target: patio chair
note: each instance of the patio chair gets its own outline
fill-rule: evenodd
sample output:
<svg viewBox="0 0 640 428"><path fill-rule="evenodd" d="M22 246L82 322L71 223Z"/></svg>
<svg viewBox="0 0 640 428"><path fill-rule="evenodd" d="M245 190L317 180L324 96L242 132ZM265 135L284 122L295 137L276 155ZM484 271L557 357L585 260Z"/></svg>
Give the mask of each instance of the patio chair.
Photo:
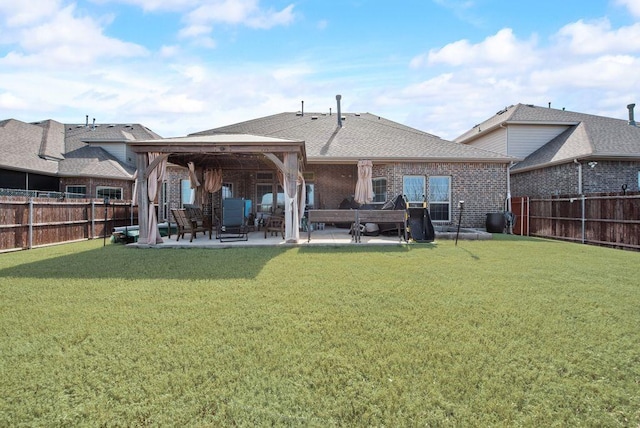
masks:
<svg viewBox="0 0 640 428"><path fill-rule="evenodd" d="M184 240L184 234L188 232L191 236L190 237L190 242L192 242L194 237L196 237L197 232L202 232L204 233L209 232L209 240L212 236L212 228L209 226L206 227L202 226L198 226L197 223L189 219L185 209L171 209L172 214L176 222L177 228L177 233L176 242L182 237Z"/></svg>
<svg viewBox="0 0 640 428"><path fill-rule="evenodd" d="M245 203L244 199L236 198L227 198L222 200L222 216L221 220L218 224L216 238L222 242L242 240L248 240L248 228L245 216Z"/></svg>
<svg viewBox="0 0 640 428"><path fill-rule="evenodd" d="M279 232L282 236L282 239L285 239L285 232L284 230L285 226L285 222L284 217L280 216L272 215L267 220L264 229L264 236L266 240L268 233L272 236L277 236Z"/></svg>
<svg viewBox="0 0 640 428"><path fill-rule="evenodd" d="M196 205L190 204L184 204L184 205L188 219L196 224L196 227L205 229L208 231L213 231L214 223L209 217L204 216L202 208Z"/></svg>

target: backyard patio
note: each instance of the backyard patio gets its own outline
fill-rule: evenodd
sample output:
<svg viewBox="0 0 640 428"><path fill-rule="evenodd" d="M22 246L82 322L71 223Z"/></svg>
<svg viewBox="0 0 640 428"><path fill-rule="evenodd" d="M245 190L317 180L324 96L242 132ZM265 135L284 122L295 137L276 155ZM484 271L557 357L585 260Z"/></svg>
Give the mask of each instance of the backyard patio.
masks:
<svg viewBox="0 0 640 428"><path fill-rule="evenodd" d="M282 237L281 233L267 233L265 238L265 230L255 230L248 233L247 240L226 240L222 241L216 238L214 230L211 240L206 232L198 232L191 243L189 233L185 233L185 238L177 239L175 232L169 237L163 237L163 242L155 245L154 248L224 248L278 246L339 246L350 245L361 246L380 245L385 246L417 244L411 240L407 242L399 238L397 234L382 234L375 236L360 235L360 243L355 241L348 228L328 227L323 229L311 231L311 240L308 240L308 232L300 232L300 239L298 243L287 243ZM459 240L482 240L491 239L492 235L481 229L461 229L459 236ZM455 228L442 228L436 228L436 240L455 239L456 233ZM143 248L149 248L146 244L133 243L129 246Z"/></svg>

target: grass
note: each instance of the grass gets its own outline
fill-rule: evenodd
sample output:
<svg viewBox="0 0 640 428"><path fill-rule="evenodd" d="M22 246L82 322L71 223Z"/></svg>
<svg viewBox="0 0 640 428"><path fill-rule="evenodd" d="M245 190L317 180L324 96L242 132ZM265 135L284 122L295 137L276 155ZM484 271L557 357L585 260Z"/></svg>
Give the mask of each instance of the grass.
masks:
<svg viewBox="0 0 640 428"><path fill-rule="evenodd" d="M511 236L497 236L493 241L448 241L404 247L266 248L211 250L139 250L93 241L0 255L0 426L257 426L640 426L640 287L638 279L639 253Z"/></svg>

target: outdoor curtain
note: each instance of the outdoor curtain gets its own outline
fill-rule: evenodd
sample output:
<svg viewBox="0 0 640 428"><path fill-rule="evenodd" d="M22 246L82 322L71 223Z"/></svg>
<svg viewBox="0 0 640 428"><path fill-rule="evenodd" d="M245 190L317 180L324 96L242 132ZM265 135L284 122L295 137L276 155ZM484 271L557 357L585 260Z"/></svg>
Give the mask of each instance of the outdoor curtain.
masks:
<svg viewBox="0 0 640 428"><path fill-rule="evenodd" d="M163 242L158 229L156 211L154 206L154 202L157 198L160 185L164 180L166 168L166 156L154 169L149 172L147 187L149 203L148 222L148 228L147 232L148 244L157 244ZM148 159L150 165L154 160L162 154L159 153L148 153Z"/></svg>
<svg viewBox="0 0 640 428"><path fill-rule="evenodd" d="M372 178L372 170L373 162L370 160L360 160L358 163L358 179L356 185L354 197L355 201L361 204L365 204L371 202L374 196Z"/></svg>

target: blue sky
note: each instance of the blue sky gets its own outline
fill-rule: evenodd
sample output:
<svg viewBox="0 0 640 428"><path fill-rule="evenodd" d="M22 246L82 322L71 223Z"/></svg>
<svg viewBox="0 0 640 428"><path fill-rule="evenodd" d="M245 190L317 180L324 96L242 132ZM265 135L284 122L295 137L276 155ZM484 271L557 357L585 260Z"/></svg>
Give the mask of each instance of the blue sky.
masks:
<svg viewBox="0 0 640 428"><path fill-rule="evenodd" d="M176 136L285 111L298 111L304 99L306 111L325 112L335 107L335 95L341 93L344 112L371 112L450 140L510 104L528 103L626 119L628 103L640 102L640 0L540 0L536 1L448 0L372 1L362 0L276 0L30 0L26 2L0 0L0 119L35 121L49 118L68 123L83 122L86 114L100 123L125 122L142 123L164 136Z"/></svg>

